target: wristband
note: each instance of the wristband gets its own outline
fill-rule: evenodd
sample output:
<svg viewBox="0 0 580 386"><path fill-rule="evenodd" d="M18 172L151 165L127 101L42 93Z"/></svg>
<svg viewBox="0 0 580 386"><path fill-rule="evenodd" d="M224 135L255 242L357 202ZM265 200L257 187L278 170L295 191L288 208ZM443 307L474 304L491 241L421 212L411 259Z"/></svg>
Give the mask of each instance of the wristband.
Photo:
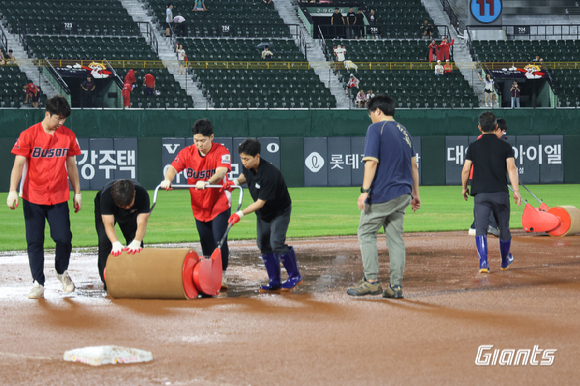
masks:
<svg viewBox="0 0 580 386"><path fill-rule="evenodd" d="M76 196L81 197L82 196L81 193L77 193L79 194L75 194L75 197L78 197Z"/></svg>
<svg viewBox="0 0 580 386"><path fill-rule="evenodd" d="M243 211L239 211L235 213L237 214L235 215L238 215L240 219L244 217Z"/></svg>
<svg viewBox="0 0 580 386"><path fill-rule="evenodd" d="M236 186L239 186L239 182L237 178L232 181Z"/></svg>

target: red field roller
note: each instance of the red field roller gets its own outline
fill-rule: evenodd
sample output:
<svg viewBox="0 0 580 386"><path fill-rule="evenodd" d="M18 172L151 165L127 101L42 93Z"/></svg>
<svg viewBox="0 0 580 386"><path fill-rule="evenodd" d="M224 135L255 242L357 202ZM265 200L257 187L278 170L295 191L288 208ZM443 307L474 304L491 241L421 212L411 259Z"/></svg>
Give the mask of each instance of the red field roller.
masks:
<svg viewBox="0 0 580 386"><path fill-rule="evenodd" d="M534 208L524 199L525 206L522 218L522 226L526 232L546 232L552 236L558 237L574 235L580 231L580 210L572 206L563 206L550 208L541 200L536 197L525 185L521 184L540 204L540 208Z"/></svg>
<svg viewBox="0 0 580 386"><path fill-rule="evenodd" d="M114 298L182 299L189 299L196 298L199 293L212 296L219 295L222 279L222 265L221 246L225 241L231 228L230 224L211 257L207 259L201 258L193 251L186 249L162 248L146 248L134 255L124 252L119 256L109 256L105 273L105 278L109 295ZM243 191L241 187L235 186L240 190L238 210L242 207ZM160 185L155 190L151 212L156 205L157 197ZM196 185L172 185L176 189L192 188ZM221 188L221 185L207 185L206 188Z"/></svg>

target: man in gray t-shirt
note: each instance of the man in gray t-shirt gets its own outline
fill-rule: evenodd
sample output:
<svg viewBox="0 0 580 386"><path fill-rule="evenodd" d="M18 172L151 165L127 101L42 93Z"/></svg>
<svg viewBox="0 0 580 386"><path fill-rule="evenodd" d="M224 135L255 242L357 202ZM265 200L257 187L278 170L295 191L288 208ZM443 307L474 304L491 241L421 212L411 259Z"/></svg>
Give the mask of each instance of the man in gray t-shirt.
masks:
<svg viewBox="0 0 580 386"><path fill-rule="evenodd" d="M168 4L166 8L166 25L167 23L166 30L166 37L170 37L171 35L171 23L173 23L173 16L172 12L173 4L169 3Z"/></svg>

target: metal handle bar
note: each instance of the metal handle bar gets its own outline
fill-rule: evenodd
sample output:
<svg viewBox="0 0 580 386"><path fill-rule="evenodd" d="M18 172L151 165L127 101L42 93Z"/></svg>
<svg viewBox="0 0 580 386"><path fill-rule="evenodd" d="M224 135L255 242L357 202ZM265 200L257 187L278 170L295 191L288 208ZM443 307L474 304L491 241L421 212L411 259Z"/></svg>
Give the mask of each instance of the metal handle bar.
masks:
<svg viewBox="0 0 580 386"><path fill-rule="evenodd" d="M513 192L511 193L515 193L511 186L509 185L507 185L508 189L511 191ZM528 201L526 200L522 197L522 201L526 204L528 204ZM522 185L523 187L523 184Z"/></svg>
<svg viewBox="0 0 580 386"><path fill-rule="evenodd" d="M234 185L230 187L233 189L240 189L239 202L238 207L236 211L239 211L242 205L243 199L243 188L238 185ZM174 189L181 189L194 188L197 186L195 185L184 184L182 185L172 185L171 188ZM160 188L160 185L158 185L155 190L153 200L153 204L150 210L150 214L151 213L156 205L157 198L158 192ZM204 187L209 188L222 188L222 185L207 185Z"/></svg>

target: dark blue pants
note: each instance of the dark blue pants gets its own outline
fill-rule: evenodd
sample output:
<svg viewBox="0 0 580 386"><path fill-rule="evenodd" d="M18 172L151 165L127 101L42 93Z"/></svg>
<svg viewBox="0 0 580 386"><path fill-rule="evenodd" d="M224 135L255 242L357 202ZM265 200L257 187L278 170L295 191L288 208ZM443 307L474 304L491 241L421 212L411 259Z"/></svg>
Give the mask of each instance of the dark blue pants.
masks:
<svg viewBox="0 0 580 386"><path fill-rule="evenodd" d="M231 214L231 208L229 208L217 216L211 221L203 222L196 219L196 224L199 236L203 254L205 256L211 256L214 251L217 247L217 245L225 233L228 225L228 221ZM229 249L226 238L221 248L222 258L222 270L224 271L228 268L229 254Z"/></svg>
<svg viewBox="0 0 580 386"><path fill-rule="evenodd" d="M285 244L286 236L291 216L291 205L282 212L282 214L276 217L270 222L266 222L257 217L257 245L263 255L268 254L273 252L278 255L284 254L290 250L289 246Z"/></svg>
<svg viewBox="0 0 580 386"><path fill-rule="evenodd" d="M50 227L50 235L56 244L55 259L55 267L57 274L61 274L68 269L69 262L72 249L72 233L70 227L70 220L68 202L64 202L56 205L39 205L31 203L23 199L23 209L25 221L28 257L33 280L36 280L39 284L44 285L45 281L44 270L44 247L45 224L47 220Z"/></svg>
<svg viewBox="0 0 580 386"><path fill-rule="evenodd" d="M476 194L474 199L475 203L476 236L486 236L491 213L497 220L500 232L500 240L507 241L511 240L511 233L509 229L510 209L510 198L508 193L502 192L495 193L482 193Z"/></svg>

